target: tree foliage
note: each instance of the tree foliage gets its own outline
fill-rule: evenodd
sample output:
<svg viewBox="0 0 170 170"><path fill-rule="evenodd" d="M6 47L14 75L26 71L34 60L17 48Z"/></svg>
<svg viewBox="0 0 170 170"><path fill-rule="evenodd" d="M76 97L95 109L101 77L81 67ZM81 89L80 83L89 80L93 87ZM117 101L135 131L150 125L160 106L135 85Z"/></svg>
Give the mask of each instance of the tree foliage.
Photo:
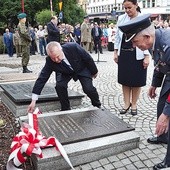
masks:
<svg viewBox="0 0 170 170"><path fill-rule="evenodd" d="M63 17L63 22L71 24L74 24L76 22L82 22L83 18L83 17L85 14L85 13L77 4L77 0L62 0L62 8L61 10L63 13L64 19ZM59 15L60 12L59 7L59 2L61 2L60 0L53 0L53 8L54 14Z"/></svg>
<svg viewBox="0 0 170 170"><path fill-rule="evenodd" d="M45 25L50 21L51 17L51 11L49 10L44 10L42 11L38 13L37 12L35 17L37 22L37 25L42 24L40 25Z"/></svg>
<svg viewBox="0 0 170 170"><path fill-rule="evenodd" d="M31 24L32 26L36 25L36 22L40 23L42 22L43 23L47 20L48 16L47 11L50 10L50 0L24 0L24 5L25 13L27 13L27 19L30 25ZM0 27L4 27L8 26L15 27L18 23L17 15L21 12L22 12L21 1L22 0L0 0ZM82 22L84 14L84 12L81 8L77 6L77 1L75 0L62 0L63 4L62 7L62 11L64 15L64 19L63 22L71 24L73 24L76 22ZM53 4L53 9L54 13L59 15L60 11L59 10L59 4L60 0L52 0ZM44 21L41 16L41 15L46 17L45 18Z"/></svg>

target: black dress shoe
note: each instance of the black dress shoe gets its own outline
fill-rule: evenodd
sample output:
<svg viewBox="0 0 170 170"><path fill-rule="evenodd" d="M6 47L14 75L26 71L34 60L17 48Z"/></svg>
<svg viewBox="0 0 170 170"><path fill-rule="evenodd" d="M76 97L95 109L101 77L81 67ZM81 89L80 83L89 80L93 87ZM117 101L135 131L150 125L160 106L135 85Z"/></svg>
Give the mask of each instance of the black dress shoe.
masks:
<svg viewBox="0 0 170 170"><path fill-rule="evenodd" d="M162 143L167 144L167 142L165 141L158 140L160 139L157 137L151 137L147 139L147 142L151 144L161 144Z"/></svg>
<svg viewBox="0 0 170 170"><path fill-rule="evenodd" d="M124 109L120 110L120 114L124 114L128 112L127 111L130 109L131 105L131 102L129 106L127 109L122 108Z"/></svg>
<svg viewBox="0 0 170 170"><path fill-rule="evenodd" d="M131 115L133 116L137 115L137 109L131 109Z"/></svg>
<svg viewBox="0 0 170 170"><path fill-rule="evenodd" d="M154 164L153 170L158 170L163 169L169 167L170 167L170 165L165 164L164 160L163 162L159 163L155 165Z"/></svg>
<svg viewBox="0 0 170 170"><path fill-rule="evenodd" d="M106 109L104 106L100 105L101 106L95 106L97 107L103 111Z"/></svg>

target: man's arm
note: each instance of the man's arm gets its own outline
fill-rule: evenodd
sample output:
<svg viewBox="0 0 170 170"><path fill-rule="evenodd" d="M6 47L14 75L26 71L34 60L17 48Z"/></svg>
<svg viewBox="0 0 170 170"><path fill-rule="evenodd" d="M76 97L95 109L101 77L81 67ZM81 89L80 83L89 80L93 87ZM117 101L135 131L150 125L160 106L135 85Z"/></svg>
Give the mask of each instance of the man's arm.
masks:
<svg viewBox="0 0 170 170"><path fill-rule="evenodd" d="M33 113L35 109L36 102L38 99L38 95L33 93L32 94L32 100L30 104L27 109L28 114L29 113Z"/></svg>
<svg viewBox="0 0 170 170"><path fill-rule="evenodd" d="M53 70L52 69L51 63L52 61L50 63L50 60L47 56L45 66L43 68L39 76L34 85L32 92L32 99L31 103L28 107L27 112L33 113L31 112L33 112L35 108L36 102L38 99L38 94L39 96L42 90L49 78Z"/></svg>
<svg viewBox="0 0 170 170"><path fill-rule="evenodd" d="M159 136L162 134L167 132L169 127L170 115L170 93L167 99L164 107L163 112L158 119L156 126L156 130L155 133Z"/></svg>
<svg viewBox="0 0 170 170"><path fill-rule="evenodd" d="M155 69L153 75L152 82L152 86L157 87L161 87L161 86L163 82L165 74L164 76L164 74L160 72Z"/></svg>
<svg viewBox="0 0 170 170"><path fill-rule="evenodd" d="M28 32L28 30L26 30L25 24L21 23L23 24L20 24L19 28L19 32L20 36L24 38L26 41L31 42L31 38Z"/></svg>

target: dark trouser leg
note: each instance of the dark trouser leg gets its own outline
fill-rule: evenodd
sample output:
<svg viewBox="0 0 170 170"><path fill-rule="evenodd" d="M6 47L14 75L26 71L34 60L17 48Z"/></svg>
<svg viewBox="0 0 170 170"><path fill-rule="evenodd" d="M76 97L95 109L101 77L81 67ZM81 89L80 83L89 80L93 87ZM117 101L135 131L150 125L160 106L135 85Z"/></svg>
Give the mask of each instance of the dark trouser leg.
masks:
<svg viewBox="0 0 170 170"><path fill-rule="evenodd" d="M101 40L99 38L98 45L98 47L101 54L102 52Z"/></svg>
<svg viewBox="0 0 170 170"><path fill-rule="evenodd" d="M6 47L7 51L7 53L10 57L10 47Z"/></svg>
<svg viewBox="0 0 170 170"><path fill-rule="evenodd" d="M168 90L163 96L160 96L158 101L157 108L157 120L162 113L163 111L163 109L165 105L166 100L169 94ZM166 143L168 136L167 132L166 134L163 134L158 137L161 141L165 141Z"/></svg>
<svg viewBox="0 0 170 170"><path fill-rule="evenodd" d="M56 88L55 86L57 94L59 98L61 106L61 110L63 111L66 110L70 110L70 103L68 97L68 90L67 92L68 85L67 87L69 80L70 82L71 77L69 76L65 76L61 74L58 74L57 77Z"/></svg>
<svg viewBox="0 0 170 170"><path fill-rule="evenodd" d="M96 89L93 85L92 80L92 78L85 77L81 77L79 76L78 78L82 86L84 93L88 95L87 96L91 99L92 105L97 107L101 106L101 102L100 102L98 93Z"/></svg>
<svg viewBox="0 0 170 170"><path fill-rule="evenodd" d="M43 39L41 37L39 40L39 44L40 54L43 55Z"/></svg>
<svg viewBox="0 0 170 170"><path fill-rule="evenodd" d="M44 54L47 55L46 48L46 40L44 38L43 44L44 50Z"/></svg>
<svg viewBox="0 0 170 170"><path fill-rule="evenodd" d="M12 58L13 55L13 47L14 49L13 45L10 45L9 52L10 50L9 54Z"/></svg>
<svg viewBox="0 0 170 170"><path fill-rule="evenodd" d="M94 40L94 49L96 54L98 50L97 47L97 42L98 41Z"/></svg>
<svg viewBox="0 0 170 170"><path fill-rule="evenodd" d="M170 123L169 123L168 136L168 142L167 151L165 159L165 164L169 165L170 167Z"/></svg>

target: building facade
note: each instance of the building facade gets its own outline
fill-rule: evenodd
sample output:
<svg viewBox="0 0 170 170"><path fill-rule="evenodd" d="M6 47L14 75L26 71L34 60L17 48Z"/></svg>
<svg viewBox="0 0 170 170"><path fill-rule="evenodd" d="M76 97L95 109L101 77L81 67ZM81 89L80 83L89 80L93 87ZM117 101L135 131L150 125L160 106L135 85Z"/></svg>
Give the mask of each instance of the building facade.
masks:
<svg viewBox="0 0 170 170"><path fill-rule="evenodd" d="M106 22L109 20L116 20L117 16L118 16L123 13L124 13L124 9L122 3L123 5L123 0L82 0L85 5L86 9L85 10L86 12L89 16L91 20L96 18L101 20L102 22ZM151 13L151 14L159 16L159 19L168 20L170 20L170 0L140 0L138 3L141 9L142 13Z"/></svg>

